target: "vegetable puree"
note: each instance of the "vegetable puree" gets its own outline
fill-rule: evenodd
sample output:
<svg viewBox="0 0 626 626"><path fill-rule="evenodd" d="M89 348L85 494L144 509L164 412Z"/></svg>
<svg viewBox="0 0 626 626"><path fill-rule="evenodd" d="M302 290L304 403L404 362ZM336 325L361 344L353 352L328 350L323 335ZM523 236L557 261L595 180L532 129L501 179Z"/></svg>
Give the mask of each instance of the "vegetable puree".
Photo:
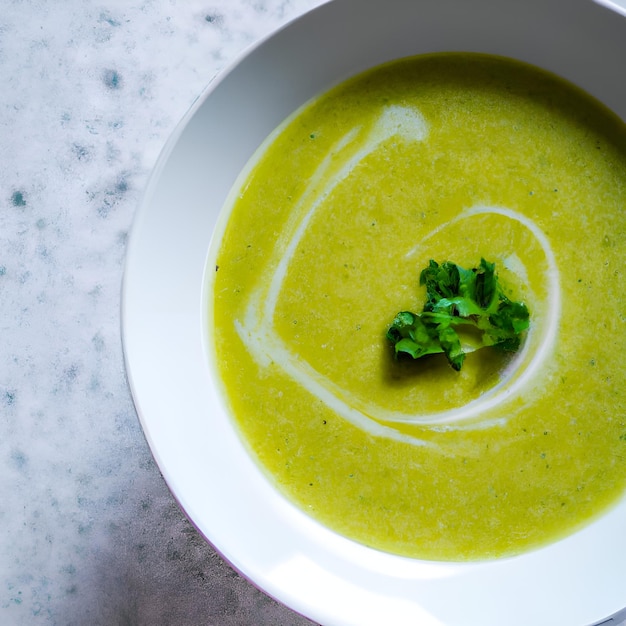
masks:
<svg viewBox="0 0 626 626"><path fill-rule="evenodd" d="M623 122L579 89L541 70L510 60L483 55L448 53L399 60L358 75L304 106L271 135L255 156L233 190L214 240L211 319L215 363L232 418L252 456L276 487L311 516L346 537L381 550L412 557L441 560L489 559L516 554L564 537L588 523L621 498L626 486L626 423L625 404L626 302L623 261L626 254L626 132ZM482 258L494 262L507 297L527 304L531 325L519 351L510 354L489 347L467 355L461 372L453 371L442 354L418 360L396 358L384 334L398 311L421 310L425 296L418 277L431 258L474 268Z"/></svg>

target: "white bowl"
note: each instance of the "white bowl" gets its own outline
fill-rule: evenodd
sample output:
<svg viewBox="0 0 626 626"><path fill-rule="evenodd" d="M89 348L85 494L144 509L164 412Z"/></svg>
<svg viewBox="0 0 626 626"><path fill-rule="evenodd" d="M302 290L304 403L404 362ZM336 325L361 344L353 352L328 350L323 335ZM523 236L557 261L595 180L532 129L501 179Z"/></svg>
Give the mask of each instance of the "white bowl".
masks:
<svg viewBox="0 0 626 626"><path fill-rule="evenodd" d="M152 177L136 219L129 245L123 292L123 338L128 375L141 423L157 462L173 494L196 527L231 564L258 587L296 611L322 624L496 625L521 626L549 624L585 625L599 622L626 607L626 500L571 537L518 557L478 563L437 563L399 557L361 546L321 526L284 499L265 478L243 448L216 390L207 358L205 268L212 230L230 189L249 158L273 129L303 103L353 74L395 58L437 51L474 51L511 57L545 68L582 87L626 120L626 19L616 10L589 0L334 0L301 17L248 51L206 89L167 144Z"/></svg>

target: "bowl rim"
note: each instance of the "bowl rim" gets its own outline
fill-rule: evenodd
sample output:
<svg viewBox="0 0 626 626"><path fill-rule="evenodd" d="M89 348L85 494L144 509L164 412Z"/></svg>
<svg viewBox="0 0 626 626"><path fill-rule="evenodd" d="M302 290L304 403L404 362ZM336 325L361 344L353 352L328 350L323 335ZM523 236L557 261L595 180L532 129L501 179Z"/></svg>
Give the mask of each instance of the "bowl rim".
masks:
<svg viewBox="0 0 626 626"><path fill-rule="evenodd" d="M589 527L553 544L517 557L478 563L436 563L389 555L357 545L318 524L280 496L250 458L231 425L218 417L225 409L212 410L221 393L210 376L206 350L205 316L209 238L200 232L190 239L190 250L178 259L166 255L169 264L155 278L153 269L164 249L167 254L172 239L180 244L187 235L179 213L170 209L177 195L185 207L182 215L202 227L212 222L198 215L198 200L181 165L203 148L194 133L206 123L206 108L225 91L229 93L256 67L252 61L261 55L265 64L276 58L276 48L307 31L311 46L311 33L332 20L346 20L357 5L362 10L376 10L377 0L327 0L248 47L213 79L180 122L162 150L134 220L128 244L122 288L122 340L128 381L145 437L170 490L195 527L235 569L266 593L299 613L324 624L379 623L381 616L396 623L438 624L452 591L469 614L466 624L500 624L505 613L510 624L530 623L529 615L586 625L624 609L626 599L613 578L626 557L626 539L607 547L598 542L603 536L617 537L626 517L626 500L619 503ZM555 15L565 7L581 16L605 10L620 19L612 3L589 0L531 0L526 4L536 11L548 7ZM255 506L268 509L254 521L263 525L268 546L251 546L251 540L241 541L242 533L250 532L250 525L237 520ZM511 596L496 601L483 590L499 588L503 579L521 588L528 587L528 574L532 572L531 600L523 603ZM238 462L235 484L247 497L245 505L233 499L233 483L222 484L226 456L221 448L227 446ZM265 129L236 148L250 156L267 130L285 117L282 113L263 119ZM443 0L436 6L426 0L421 4L437 15L460 8L461 0ZM352 71L340 67L326 88L371 65L352 62ZM268 530L279 520L296 530L288 546L280 546L285 534ZM219 507L207 506L208 495L202 500L203 469L208 469L215 484L206 492ZM172 369L184 367L186 358L195 368L186 379ZM585 598L584 590L592 582L594 589L605 588L596 598ZM472 7L492 7L496 0L475 0ZM515 573L521 560L529 564L523 576ZM302 93L319 93L313 84L301 88ZM213 462L206 465L201 458L210 449ZM180 282L180 271L191 269L189 278ZM308 539L308 550L302 550L297 541ZM255 550L255 563L247 561L250 549ZM394 8L404 6L403 0L392 0ZM194 421L191 430L180 433L178 426L188 427ZM572 561L572 545L581 557ZM443 593L441 581L453 581ZM625 120L626 97L620 115ZM294 110L292 100L284 108ZM626 34L626 21L619 28ZM511 7L517 2L499 2ZM217 160L209 164L219 170ZM469 591L461 588L471 582Z"/></svg>

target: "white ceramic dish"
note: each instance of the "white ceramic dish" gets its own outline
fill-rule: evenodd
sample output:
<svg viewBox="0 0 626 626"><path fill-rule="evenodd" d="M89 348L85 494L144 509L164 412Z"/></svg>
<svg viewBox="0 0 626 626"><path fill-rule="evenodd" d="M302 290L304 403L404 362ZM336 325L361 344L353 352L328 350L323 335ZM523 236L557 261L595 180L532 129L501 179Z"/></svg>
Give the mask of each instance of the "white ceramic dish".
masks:
<svg viewBox="0 0 626 626"><path fill-rule="evenodd" d="M128 375L140 419L155 458L175 497L197 528L235 568L270 595L313 620L326 625L498 625L519 626L556 624L569 626L599 623L626 607L626 500L582 531L542 549L514 558L473 564L424 562L380 553L347 540L316 523L278 494L248 457L216 393L207 359L205 269L211 235L219 212L237 176L261 142L286 117L307 100L360 70L395 58L433 51L476 51L512 57L543 67L581 86L626 120L626 87L623 64L626 54L626 20L617 8L583 0L336 0L317 8L252 48L207 88L167 144L140 207L129 244L123 292L123 336Z"/></svg>

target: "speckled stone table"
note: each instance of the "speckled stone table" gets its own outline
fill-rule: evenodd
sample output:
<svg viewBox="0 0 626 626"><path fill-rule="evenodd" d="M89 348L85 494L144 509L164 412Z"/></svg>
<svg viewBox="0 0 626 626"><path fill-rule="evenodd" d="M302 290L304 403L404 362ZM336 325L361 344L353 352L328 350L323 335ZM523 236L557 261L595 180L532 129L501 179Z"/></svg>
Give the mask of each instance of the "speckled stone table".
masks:
<svg viewBox="0 0 626 626"><path fill-rule="evenodd" d="M187 521L163 482L141 431L126 382L120 336L120 291L127 235L140 198L158 154L180 118L216 72L238 55L248 44L321 1L310 0L4 0L0 12L0 487L0 624L7 625L298 625L310 623L265 596L224 564Z"/></svg>
<svg viewBox="0 0 626 626"><path fill-rule="evenodd" d="M234 572L196 532L172 498L154 462L139 425L125 376L120 334L120 289L128 232L148 176L171 131L209 80L246 46L322 0L2 0L0 15L0 625L298 626L311 623L266 596Z"/></svg>

